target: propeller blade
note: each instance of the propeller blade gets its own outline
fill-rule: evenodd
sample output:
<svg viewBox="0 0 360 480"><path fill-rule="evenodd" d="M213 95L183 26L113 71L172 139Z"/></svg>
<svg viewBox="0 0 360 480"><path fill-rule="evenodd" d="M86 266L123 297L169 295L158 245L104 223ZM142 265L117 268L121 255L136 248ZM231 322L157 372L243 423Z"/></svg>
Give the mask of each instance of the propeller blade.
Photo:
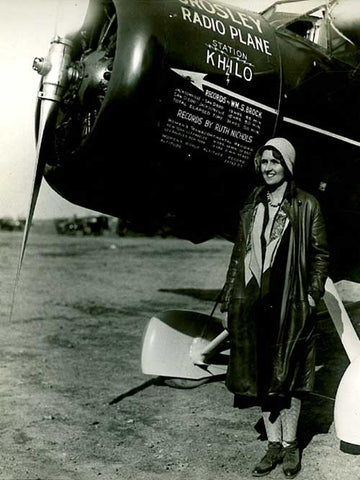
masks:
<svg viewBox="0 0 360 480"><path fill-rule="evenodd" d="M31 197L29 208L24 231L20 257L19 268L20 270L23 259L30 228L32 223L33 216L41 185L46 163L46 141L47 133L53 128L58 108L57 102L45 99L41 101L40 112L39 135L37 145L37 154L35 171L33 181Z"/></svg>
<svg viewBox="0 0 360 480"><path fill-rule="evenodd" d="M23 235L21 250L17 270L11 307L10 318L12 318L16 292L20 278L20 274L30 229L32 223L34 212L40 189L45 168L47 155L46 156L47 145L46 141L48 134L54 127L58 106L57 102L46 99L41 100L40 109L38 135L35 168L32 187L31 197Z"/></svg>

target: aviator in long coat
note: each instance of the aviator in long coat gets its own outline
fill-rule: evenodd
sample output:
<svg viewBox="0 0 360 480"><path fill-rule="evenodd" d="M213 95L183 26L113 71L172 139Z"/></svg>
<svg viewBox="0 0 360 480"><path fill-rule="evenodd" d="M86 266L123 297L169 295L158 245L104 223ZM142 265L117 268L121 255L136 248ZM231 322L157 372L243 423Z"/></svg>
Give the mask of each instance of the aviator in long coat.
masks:
<svg viewBox="0 0 360 480"><path fill-rule="evenodd" d="M310 315L311 311L308 300L309 293L317 303L324 293L324 285L327 277L329 258L324 221L318 202L313 196L299 189L291 182L288 187L281 207L289 219L290 232L285 271L284 289L282 294L280 320L276 342L272 375L266 395L285 395L289 392L309 391L313 388L315 368L315 355L313 338L314 326L314 316ZM237 237L234 245L227 276L224 292L222 310L229 312L230 355L227 377L227 386L231 392L242 395L258 396L260 391L257 378L258 364L263 359L257 352L257 343L253 314L257 295L249 295L245 288L244 273L244 261L247 239L254 210L261 198L261 193L264 187L259 187L253 191L241 212Z"/></svg>

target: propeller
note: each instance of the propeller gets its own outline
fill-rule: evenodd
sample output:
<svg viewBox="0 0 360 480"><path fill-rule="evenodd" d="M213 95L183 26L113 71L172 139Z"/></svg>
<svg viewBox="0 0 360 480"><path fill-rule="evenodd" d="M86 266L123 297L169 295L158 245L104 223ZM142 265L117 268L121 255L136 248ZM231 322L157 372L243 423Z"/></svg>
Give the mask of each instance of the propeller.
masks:
<svg viewBox="0 0 360 480"><path fill-rule="evenodd" d="M58 27L54 38L51 42L47 58L36 57L32 68L42 76L38 95L36 135L37 137L35 170L33 180L31 196L22 242L11 306L10 319L12 318L18 284L28 238L46 164L47 154L50 139L54 130L59 106L62 101L63 95L71 76L69 69L71 61L71 51L73 46L72 35L82 24L90 1L80 1L59 0L57 13L62 2L61 18L58 14Z"/></svg>

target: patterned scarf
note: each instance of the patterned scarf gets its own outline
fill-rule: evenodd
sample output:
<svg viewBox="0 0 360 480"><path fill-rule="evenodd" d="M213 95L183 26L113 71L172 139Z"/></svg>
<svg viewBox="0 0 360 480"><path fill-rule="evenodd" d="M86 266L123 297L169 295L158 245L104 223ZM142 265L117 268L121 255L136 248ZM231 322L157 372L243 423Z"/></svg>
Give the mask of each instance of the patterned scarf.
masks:
<svg viewBox="0 0 360 480"><path fill-rule="evenodd" d="M272 266L283 234L289 223L289 220L284 211L280 208L273 219L273 223L270 229L270 235L266 245L266 249L263 255L261 237L263 232L264 224L265 208L264 204L260 202L255 209L253 215L247 241L245 260L245 286L254 276L260 288L262 275L266 270Z"/></svg>

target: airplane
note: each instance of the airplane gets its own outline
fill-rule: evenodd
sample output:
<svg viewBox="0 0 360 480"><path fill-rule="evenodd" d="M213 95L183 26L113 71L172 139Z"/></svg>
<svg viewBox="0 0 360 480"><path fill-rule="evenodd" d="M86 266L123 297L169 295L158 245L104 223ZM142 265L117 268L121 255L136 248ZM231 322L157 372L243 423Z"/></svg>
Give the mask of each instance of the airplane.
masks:
<svg viewBox="0 0 360 480"><path fill-rule="evenodd" d="M91 0L85 3L79 27L73 31L58 30L46 58L35 58L33 67L41 76L36 116L37 162L32 195L20 259L21 264L42 178L59 194L75 204L123 219L145 233L150 225L167 226L175 236L199 243L218 236L233 240L238 210L254 185L253 156L258 147L273 135L287 137L296 147L298 156L296 177L298 185L317 196L326 215L332 260L331 279L359 280L360 237L359 214L360 133L358 129L360 84L360 6L357 0L330 0L304 13L290 13L283 8L294 1L279 1L260 13L213 0ZM216 326L206 340L201 332L191 333L200 338L200 346L190 344L199 367L211 348L216 350L227 335ZM360 343L353 330L349 332L351 347L345 342L352 372L343 391L347 391L359 369ZM339 334L352 329L340 302L330 283L328 301L329 311L334 310L334 297L341 312ZM359 429L348 434L346 424L338 437L360 446ZM151 322L152 332L172 325L173 317L167 319L165 314L158 324ZM193 328L193 320L180 313L183 329ZM73 14L78 14L80 2L73 2ZM344 420L340 412L338 426ZM354 417L359 407L353 406Z"/></svg>
<svg viewBox="0 0 360 480"><path fill-rule="evenodd" d="M217 235L232 239L238 210L254 183L252 161L255 150L272 135L285 136L293 142L298 152L297 175L298 184L318 197L327 216L333 263L332 279L359 279L357 260L360 256L359 202L360 136L357 126L360 89L358 25L360 21L360 7L355 0L333 1L303 15L281 13L282 2L277 2L261 14L224 5L216 1L194 0L161 1L91 0L82 26L77 33L66 34L64 44L59 36L52 42L48 58L35 60L34 68L42 75L36 121L37 138L45 117L39 113L49 103L57 113L49 116L39 151L39 168L50 186L62 196L73 203L123 219L146 231L149 225L166 225L176 236L196 242L202 242ZM349 232L344 243L344 231Z"/></svg>

